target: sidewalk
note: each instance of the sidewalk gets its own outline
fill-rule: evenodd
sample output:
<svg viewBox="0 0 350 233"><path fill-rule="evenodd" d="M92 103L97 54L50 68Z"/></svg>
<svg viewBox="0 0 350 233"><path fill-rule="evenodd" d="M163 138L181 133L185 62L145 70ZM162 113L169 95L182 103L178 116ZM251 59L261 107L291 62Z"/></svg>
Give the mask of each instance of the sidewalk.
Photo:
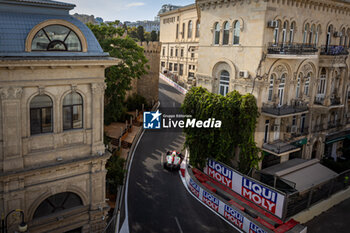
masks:
<svg viewBox="0 0 350 233"><path fill-rule="evenodd" d="M349 227L348 222L350 219L350 199L348 199L333 207L327 211L316 217L310 221L305 224L308 228L308 233L316 233L320 232L331 233L348 233L349 231Z"/></svg>

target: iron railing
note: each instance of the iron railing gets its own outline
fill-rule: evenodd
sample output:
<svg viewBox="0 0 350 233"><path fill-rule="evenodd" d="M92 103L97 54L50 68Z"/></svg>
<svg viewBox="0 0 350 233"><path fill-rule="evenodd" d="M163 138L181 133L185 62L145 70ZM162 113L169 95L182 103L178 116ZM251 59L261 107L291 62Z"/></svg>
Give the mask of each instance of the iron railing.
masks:
<svg viewBox="0 0 350 233"><path fill-rule="evenodd" d="M263 103L262 109L261 110L262 112L278 116L285 115L287 115L297 113L308 111L308 107L305 105L286 105L280 106Z"/></svg>
<svg viewBox="0 0 350 233"><path fill-rule="evenodd" d="M321 49L320 54L323 55L333 56L344 55L348 55L349 53L348 48L343 46L337 45L325 45L321 47Z"/></svg>
<svg viewBox="0 0 350 233"><path fill-rule="evenodd" d="M314 44L294 43L269 43L268 50L268 54L274 54L293 55L312 55L317 53L318 51L317 46Z"/></svg>

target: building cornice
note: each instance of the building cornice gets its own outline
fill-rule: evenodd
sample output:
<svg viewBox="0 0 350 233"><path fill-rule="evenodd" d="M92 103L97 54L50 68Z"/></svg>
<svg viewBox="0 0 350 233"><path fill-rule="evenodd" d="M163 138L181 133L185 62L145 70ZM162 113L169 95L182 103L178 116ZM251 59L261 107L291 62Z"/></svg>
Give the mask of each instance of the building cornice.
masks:
<svg viewBox="0 0 350 233"><path fill-rule="evenodd" d="M169 11L159 15L161 17L167 16L180 13L188 10L195 10L196 8L196 4L193 4L179 8L175 9L176 10Z"/></svg>
<svg viewBox="0 0 350 233"><path fill-rule="evenodd" d="M350 2L341 1L323 0L196 0L198 7L202 10L206 10L219 8L233 6L237 5L250 4L254 2L267 2L273 5L281 5L279 4L300 8L307 8L325 12L329 12L337 14L343 14L350 15Z"/></svg>

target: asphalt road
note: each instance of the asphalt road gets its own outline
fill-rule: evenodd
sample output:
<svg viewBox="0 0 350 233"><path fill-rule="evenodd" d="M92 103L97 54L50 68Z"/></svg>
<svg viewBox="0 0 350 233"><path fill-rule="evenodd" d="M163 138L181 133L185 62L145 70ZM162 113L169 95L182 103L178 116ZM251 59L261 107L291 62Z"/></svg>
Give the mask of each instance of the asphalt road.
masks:
<svg viewBox="0 0 350 233"><path fill-rule="evenodd" d="M129 228L131 233L139 232L146 233L178 232L182 233L225 232L238 232L216 215L200 203L192 196L188 192L185 188L179 176L178 172L171 172L163 169L161 162L161 154L168 150L173 150L182 151L184 140L183 132L166 129L159 130L146 130L137 147L131 167L129 180L128 197L128 206ZM160 80L159 88L160 112L176 112L176 107L180 107L180 104L183 100L183 96L164 82Z"/></svg>

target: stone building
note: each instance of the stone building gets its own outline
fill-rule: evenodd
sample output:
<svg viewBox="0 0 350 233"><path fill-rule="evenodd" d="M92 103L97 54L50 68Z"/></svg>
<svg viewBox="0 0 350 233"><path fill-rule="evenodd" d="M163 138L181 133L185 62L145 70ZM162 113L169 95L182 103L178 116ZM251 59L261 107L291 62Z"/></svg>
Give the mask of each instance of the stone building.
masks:
<svg viewBox="0 0 350 233"><path fill-rule="evenodd" d="M173 74L180 84L187 88L189 88L195 84L195 74L197 70L198 48L200 24L197 15L197 9L195 4L193 4L161 14L160 15L160 41L162 45L161 53L160 57L161 63L160 71Z"/></svg>
<svg viewBox="0 0 350 233"><path fill-rule="evenodd" d="M261 167L267 167L294 158L303 158L307 159L329 157L336 159L344 159L343 144L349 146L350 131L349 104L348 99L349 81L350 11L350 3L346 1L318 0L313 1L295 0L272 0L242 1L230 0L226 1L196 0L196 10L182 9L181 15L192 14L200 20L200 35L197 45L198 60L195 74L197 86L202 86L213 92L225 95L232 90L237 90L243 93L252 93L256 96L261 114L258 121L255 137L258 146L263 149L264 157ZM176 15L176 10L161 16L161 35L168 35L160 38L164 45L176 43L176 31L177 17L172 23L170 15ZM161 63L169 70L170 57L163 57L161 53ZM165 54L170 54L165 47Z"/></svg>
<svg viewBox="0 0 350 233"><path fill-rule="evenodd" d="M104 71L106 67L117 64L117 60L110 58L108 54L104 53L91 31L80 21L69 15L69 11L73 9L75 5L50 0L0 0L0 212L6 214L15 209L22 209L30 232L101 232L105 225L104 220L108 210L105 200L105 164L110 155L105 152L103 141L104 79ZM9 233L15 231L18 220L11 215L8 220Z"/></svg>

